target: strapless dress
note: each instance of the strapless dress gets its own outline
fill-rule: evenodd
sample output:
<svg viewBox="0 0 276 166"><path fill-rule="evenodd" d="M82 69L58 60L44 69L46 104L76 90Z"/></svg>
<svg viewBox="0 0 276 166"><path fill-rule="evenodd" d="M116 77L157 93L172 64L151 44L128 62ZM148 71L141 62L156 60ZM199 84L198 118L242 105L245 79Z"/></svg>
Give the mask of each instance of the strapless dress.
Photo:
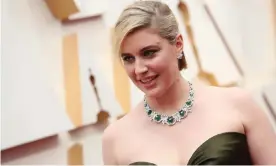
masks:
<svg viewBox="0 0 276 166"><path fill-rule="evenodd" d="M252 162L247 142L246 135L241 133L235 132L226 132L214 136L205 141L204 143L200 145L192 155L187 164L188 165L252 165ZM131 163L128 165L157 165L157 164L145 161L139 161Z"/></svg>

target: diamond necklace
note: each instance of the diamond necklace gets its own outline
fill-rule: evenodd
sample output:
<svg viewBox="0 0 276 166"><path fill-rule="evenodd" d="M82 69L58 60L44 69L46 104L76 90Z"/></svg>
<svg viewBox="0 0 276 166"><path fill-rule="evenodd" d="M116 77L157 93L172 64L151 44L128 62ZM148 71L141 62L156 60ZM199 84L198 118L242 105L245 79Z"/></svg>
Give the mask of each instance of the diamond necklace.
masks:
<svg viewBox="0 0 276 166"><path fill-rule="evenodd" d="M167 115L158 113L154 111L150 107L146 100L146 97L144 97L144 107L147 114L150 118L151 121L155 121L157 123L167 124L167 125L171 126L175 124L188 116L188 112L189 114L193 105L194 99L194 91L192 85L192 83L188 81L189 87L189 96L185 103L185 105L178 111L172 115Z"/></svg>

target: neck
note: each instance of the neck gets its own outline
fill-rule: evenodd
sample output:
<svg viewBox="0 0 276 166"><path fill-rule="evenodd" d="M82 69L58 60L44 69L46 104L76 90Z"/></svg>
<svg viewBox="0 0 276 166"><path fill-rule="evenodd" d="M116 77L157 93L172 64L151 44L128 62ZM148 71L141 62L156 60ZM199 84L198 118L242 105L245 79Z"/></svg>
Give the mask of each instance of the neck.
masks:
<svg viewBox="0 0 276 166"><path fill-rule="evenodd" d="M189 94L189 86L187 81L181 76L179 76L179 77L164 94L166 94L159 97L147 97L147 101L151 108L155 111L163 114L167 114L169 115L174 113L179 110L183 106L185 102L188 98Z"/></svg>

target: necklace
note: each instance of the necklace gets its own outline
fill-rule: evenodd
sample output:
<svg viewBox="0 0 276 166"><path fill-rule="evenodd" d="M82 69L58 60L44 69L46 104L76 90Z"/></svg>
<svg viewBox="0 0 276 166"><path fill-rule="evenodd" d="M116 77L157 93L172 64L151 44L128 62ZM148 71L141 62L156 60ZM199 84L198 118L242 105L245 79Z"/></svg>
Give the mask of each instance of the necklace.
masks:
<svg viewBox="0 0 276 166"><path fill-rule="evenodd" d="M180 110L175 113L171 115L169 115L161 114L152 110L146 100L146 97L144 97L144 107L147 114L150 118L150 120L160 124L161 122L164 126L165 124L171 126L175 124L188 116L188 112L189 114L193 105L194 99L194 91L192 85L192 83L188 81L189 87L189 96L184 105Z"/></svg>

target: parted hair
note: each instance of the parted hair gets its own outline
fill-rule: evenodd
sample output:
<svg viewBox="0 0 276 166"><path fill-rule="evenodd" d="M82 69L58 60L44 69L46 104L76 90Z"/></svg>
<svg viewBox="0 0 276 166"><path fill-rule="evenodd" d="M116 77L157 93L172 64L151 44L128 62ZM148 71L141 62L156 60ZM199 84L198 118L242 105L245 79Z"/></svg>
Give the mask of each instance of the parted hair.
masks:
<svg viewBox="0 0 276 166"><path fill-rule="evenodd" d="M144 1L136 1L124 9L116 22L113 34L113 48L116 55L120 55L122 42L127 35L136 31L143 28L151 28L156 29L161 38L165 39L171 44L175 44L177 35L179 34L179 29L177 21L173 13L167 4L159 1L149 0ZM182 59L178 59L178 66L179 70L186 69L187 67L187 63L184 55Z"/></svg>

